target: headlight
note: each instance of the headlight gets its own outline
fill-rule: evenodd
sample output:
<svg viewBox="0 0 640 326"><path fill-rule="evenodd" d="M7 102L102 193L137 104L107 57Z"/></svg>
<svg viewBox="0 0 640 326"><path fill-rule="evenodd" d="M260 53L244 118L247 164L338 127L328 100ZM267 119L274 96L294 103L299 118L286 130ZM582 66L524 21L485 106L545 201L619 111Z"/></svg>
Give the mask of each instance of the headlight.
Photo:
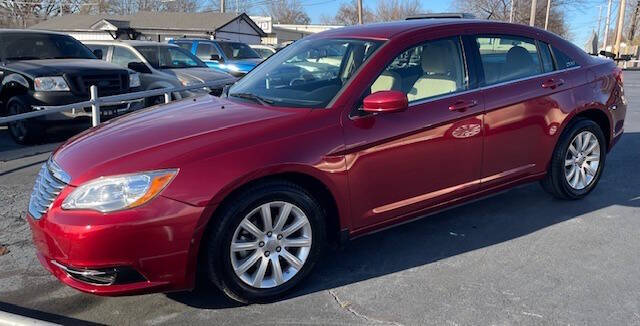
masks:
<svg viewBox="0 0 640 326"><path fill-rule="evenodd" d="M81 209L96 210L104 213L136 207L145 204L155 197L168 185L178 172L178 169L168 169L140 173L98 178L88 182L75 189L63 202L62 208L68 210Z"/></svg>
<svg viewBox="0 0 640 326"><path fill-rule="evenodd" d="M63 77L59 76L55 76L51 77L38 77L34 79L34 85L35 91L68 91L70 90L66 82Z"/></svg>
<svg viewBox="0 0 640 326"><path fill-rule="evenodd" d="M225 67L230 70L233 71L240 71L240 69L237 65L233 64L226 64Z"/></svg>
<svg viewBox="0 0 640 326"><path fill-rule="evenodd" d="M186 78L182 76L178 76L178 78L182 85L186 87L189 86L195 85L201 83L197 80L191 79Z"/></svg>
<svg viewBox="0 0 640 326"><path fill-rule="evenodd" d="M140 76L138 73L133 73L129 74L129 86L132 87L138 87L141 85Z"/></svg>

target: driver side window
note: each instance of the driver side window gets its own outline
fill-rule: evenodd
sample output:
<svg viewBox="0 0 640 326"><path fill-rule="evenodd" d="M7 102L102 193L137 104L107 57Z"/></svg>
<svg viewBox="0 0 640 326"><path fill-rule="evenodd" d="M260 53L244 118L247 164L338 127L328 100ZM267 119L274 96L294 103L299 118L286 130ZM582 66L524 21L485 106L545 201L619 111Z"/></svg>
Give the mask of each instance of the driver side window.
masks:
<svg viewBox="0 0 640 326"><path fill-rule="evenodd" d="M113 52L111 62L120 66L127 67L129 63L134 62L141 62L141 60L132 52L128 49L120 46L115 46Z"/></svg>
<svg viewBox="0 0 640 326"><path fill-rule="evenodd" d="M425 42L403 52L394 59L372 84L370 92L374 93L379 91L396 90L404 92L408 98L409 102L413 102L465 90L468 88L466 72L460 39L455 37Z"/></svg>

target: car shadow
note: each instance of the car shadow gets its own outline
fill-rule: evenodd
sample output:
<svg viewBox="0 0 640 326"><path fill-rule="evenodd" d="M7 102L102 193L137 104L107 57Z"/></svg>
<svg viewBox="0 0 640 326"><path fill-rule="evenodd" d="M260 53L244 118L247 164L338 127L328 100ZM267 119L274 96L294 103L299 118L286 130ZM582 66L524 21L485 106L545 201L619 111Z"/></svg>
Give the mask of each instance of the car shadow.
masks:
<svg viewBox="0 0 640 326"><path fill-rule="evenodd" d="M537 183L522 186L483 200L478 201L387 230L353 240L341 249L329 251L318 264L307 281L283 299L291 298L346 285L433 263L446 258L497 244L530 234L542 229L612 205L640 207L640 174L631 173L640 160L640 133L626 133L607 158L607 165L600 183L592 193L584 199L575 201L566 201L555 199L542 190ZM226 299L217 289L204 285L193 291L168 294L170 298L192 307L207 309L222 309L241 305Z"/></svg>

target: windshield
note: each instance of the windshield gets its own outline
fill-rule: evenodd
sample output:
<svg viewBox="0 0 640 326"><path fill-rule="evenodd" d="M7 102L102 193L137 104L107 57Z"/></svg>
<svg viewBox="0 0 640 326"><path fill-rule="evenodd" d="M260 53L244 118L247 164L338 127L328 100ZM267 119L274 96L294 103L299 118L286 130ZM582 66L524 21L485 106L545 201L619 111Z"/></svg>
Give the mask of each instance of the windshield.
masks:
<svg viewBox="0 0 640 326"><path fill-rule="evenodd" d="M70 59L74 58L81 59L97 59L91 51L81 43L75 39L67 35L51 34L27 33L18 33L14 34L3 34L0 40L4 53L1 54L5 60L29 60L52 59Z"/></svg>
<svg viewBox="0 0 640 326"><path fill-rule="evenodd" d="M256 52L250 47L247 44L234 42L218 42L219 45L224 53L226 58L232 60L247 59L251 59L260 58L257 52Z"/></svg>
<svg viewBox="0 0 640 326"><path fill-rule="evenodd" d="M139 51L149 63L153 67L157 69L175 69L184 68L207 67L205 63L189 52L177 46L157 45L147 45L143 46L135 46L135 49Z"/></svg>
<svg viewBox="0 0 640 326"><path fill-rule="evenodd" d="M326 107L357 70L378 47L381 42L362 40L327 39L317 39L307 40L303 39L294 43L271 57L252 71L229 89L229 96L271 105L295 107Z"/></svg>

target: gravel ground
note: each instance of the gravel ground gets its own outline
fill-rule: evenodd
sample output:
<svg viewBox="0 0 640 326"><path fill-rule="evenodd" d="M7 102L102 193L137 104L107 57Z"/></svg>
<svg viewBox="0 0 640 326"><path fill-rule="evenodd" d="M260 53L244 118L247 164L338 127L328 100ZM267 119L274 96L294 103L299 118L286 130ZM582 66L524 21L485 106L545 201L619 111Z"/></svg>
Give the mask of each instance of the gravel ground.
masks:
<svg viewBox="0 0 640 326"><path fill-rule="evenodd" d="M537 184L528 185L418 221L353 241L344 249L329 252L308 281L290 296L276 303L244 306L227 301L215 289L203 288L195 292L112 298L103 298L81 293L62 285L45 271L36 260L27 225L23 218L32 184L39 167L49 154L29 155L42 151L3 146L0 155L0 246L7 246L9 253L0 257L0 310L66 324L154 325L158 324L271 325L472 325L481 324L504 325L516 324L533 325L564 324L595 325L640 325L640 236L640 175L636 173L640 157L640 72L627 72L625 76L626 92L630 102L625 135L609 157L600 185L584 200L571 202L555 200L542 191ZM0 128L0 145L8 144L6 131Z"/></svg>

